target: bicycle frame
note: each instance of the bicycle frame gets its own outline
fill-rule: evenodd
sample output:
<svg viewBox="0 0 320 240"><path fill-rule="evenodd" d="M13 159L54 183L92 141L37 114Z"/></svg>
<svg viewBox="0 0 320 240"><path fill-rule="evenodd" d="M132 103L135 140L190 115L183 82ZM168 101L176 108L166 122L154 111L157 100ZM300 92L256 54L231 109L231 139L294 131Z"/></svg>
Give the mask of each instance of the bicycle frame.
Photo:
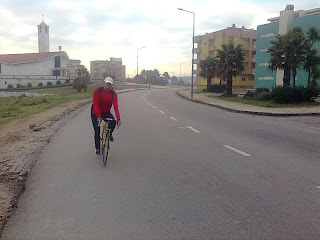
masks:
<svg viewBox="0 0 320 240"><path fill-rule="evenodd" d="M105 167L108 157L108 155L110 147L110 133L111 129L110 122L115 120L111 118L103 118L104 123L102 129L102 134L100 138L100 147L103 157L103 164ZM100 127L100 122L99 125Z"/></svg>

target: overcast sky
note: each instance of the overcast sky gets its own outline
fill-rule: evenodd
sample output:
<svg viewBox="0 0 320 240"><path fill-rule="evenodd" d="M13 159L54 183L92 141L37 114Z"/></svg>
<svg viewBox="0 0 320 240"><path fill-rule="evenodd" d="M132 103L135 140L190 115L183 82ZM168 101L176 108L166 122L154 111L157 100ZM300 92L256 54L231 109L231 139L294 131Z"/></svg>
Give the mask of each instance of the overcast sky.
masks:
<svg viewBox="0 0 320 240"><path fill-rule="evenodd" d="M38 52L37 25L41 23L43 13L45 22L50 28L50 51L58 51L58 46L62 46L63 51L66 51L70 59L79 59L90 70L90 60L108 60L112 57L121 57L127 70L127 76L133 77L136 73L137 63L137 48L145 46L144 49L139 50L139 72L143 69L152 69L156 68L162 73L166 71L170 74L180 75L180 64L182 75L191 75L192 23L192 14L176 10L182 8L196 13L196 20L195 35L201 35L228 27L235 23L237 27L243 26L256 29L258 25L267 23L267 19L278 16L280 11L285 9L286 4L293 4L296 10L305 10L320 7L320 0L303 0L289 2L280 0L241 0L158 0L154 1L150 0L0 0L0 54L6 54Z"/></svg>

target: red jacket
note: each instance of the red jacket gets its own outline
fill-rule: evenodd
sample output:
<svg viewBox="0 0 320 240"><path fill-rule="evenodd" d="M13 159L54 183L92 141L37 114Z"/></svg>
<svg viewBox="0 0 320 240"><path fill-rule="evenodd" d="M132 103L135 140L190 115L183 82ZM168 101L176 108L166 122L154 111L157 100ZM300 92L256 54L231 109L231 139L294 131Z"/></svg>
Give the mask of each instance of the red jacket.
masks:
<svg viewBox="0 0 320 240"><path fill-rule="evenodd" d="M99 94L99 90L98 88L94 90L93 97L93 104L92 113L96 115L97 117L101 117L101 114L105 113L110 111L112 106L113 105L117 120L120 120L120 114L118 108L118 100L116 92L114 92L113 102L112 100L112 96L111 91L106 91L103 87L102 90Z"/></svg>

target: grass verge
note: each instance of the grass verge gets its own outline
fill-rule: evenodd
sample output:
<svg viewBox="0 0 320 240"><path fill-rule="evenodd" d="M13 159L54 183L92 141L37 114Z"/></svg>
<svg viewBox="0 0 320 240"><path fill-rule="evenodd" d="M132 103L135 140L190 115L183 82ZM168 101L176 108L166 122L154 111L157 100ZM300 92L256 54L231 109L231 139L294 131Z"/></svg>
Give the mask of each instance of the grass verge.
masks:
<svg viewBox="0 0 320 240"><path fill-rule="evenodd" d="M320 103L318 102L304 102L288 104L283 104L275 103L271 101L263 101L251 100L245 99L241 97L222 97L218 96L214 95L216 96L208 96L214 98L228 101L241 103L255 106L271 108L286 108L301 107L305 107L320 106Z"/></svg>
<svg viewBox="0 0 320 240"><path fill-rule="evenodd" d="M97 85L91 84L87 86L87 91L78 93L76 89L71 86L66 87L52 88L36 90L39 93L44 93L53 94L55 95L50 95L38 97L25 97L27 96L1 98L0 105L0 126L4 123L8 122L12 120L32 115L65 103L74 100L88 99L92 97L94 89L102 85ZM124 86L115 86L115 90L129 88Z"/></svg>

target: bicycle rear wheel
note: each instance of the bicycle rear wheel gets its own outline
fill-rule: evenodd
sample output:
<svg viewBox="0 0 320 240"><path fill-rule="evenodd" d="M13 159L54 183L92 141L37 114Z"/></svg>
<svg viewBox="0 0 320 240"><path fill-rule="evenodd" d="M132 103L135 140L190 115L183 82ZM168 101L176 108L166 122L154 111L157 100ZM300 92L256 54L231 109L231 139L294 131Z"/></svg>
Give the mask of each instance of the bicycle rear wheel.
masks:
<svg viewBox="0 0 320 240"><path fill-rule="evenodd" d="M109 147L110 141L110 133L108 130L105 136L106 136L105 142L104 140L103 157L103 166L105 166L107 162L108 158Z"/></svg>

